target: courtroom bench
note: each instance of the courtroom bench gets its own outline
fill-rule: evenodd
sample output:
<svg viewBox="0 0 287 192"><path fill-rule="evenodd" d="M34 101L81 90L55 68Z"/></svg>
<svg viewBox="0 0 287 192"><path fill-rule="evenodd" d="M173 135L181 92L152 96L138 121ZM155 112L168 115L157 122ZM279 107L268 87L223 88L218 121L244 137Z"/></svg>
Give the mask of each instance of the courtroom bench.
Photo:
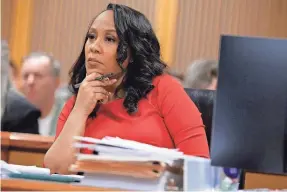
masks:
<svg viewBox="0 0 287 192"><path fill-rule="evenodd" d="M48 137L34 134L14 133L5 132L1 132L1 160L3 160L10 164L29 165L35 165L41 167L43 166L43 162L45 154L48 150L52 144L54 140L54 137Z"/></svg>

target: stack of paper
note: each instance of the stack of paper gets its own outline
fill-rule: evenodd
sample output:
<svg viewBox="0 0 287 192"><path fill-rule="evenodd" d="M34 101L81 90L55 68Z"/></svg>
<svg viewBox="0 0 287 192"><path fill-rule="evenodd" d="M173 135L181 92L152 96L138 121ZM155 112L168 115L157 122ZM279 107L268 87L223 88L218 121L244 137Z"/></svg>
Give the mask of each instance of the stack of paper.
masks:
<svg viewBox="0 0 287 192"><path fill-rule="evenodd" d="M75 147L80 149L87 148L95 152L95 154L78 154L76 163L70 167L70 171L84 172L84 178L80 183L84 185L91 185L101 187L117 188L127 190L138 190L161 191L169 189L176 190L182 190L183 183L183 153L175 149L161 148L133 141L118 138L106 137L100 140L98 139L83 137L75 137Z"/></svg>

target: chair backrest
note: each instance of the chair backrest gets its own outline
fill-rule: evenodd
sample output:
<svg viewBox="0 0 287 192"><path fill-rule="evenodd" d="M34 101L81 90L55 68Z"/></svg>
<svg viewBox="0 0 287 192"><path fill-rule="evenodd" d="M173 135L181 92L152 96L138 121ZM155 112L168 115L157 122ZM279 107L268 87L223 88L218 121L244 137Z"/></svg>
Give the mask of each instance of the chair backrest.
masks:
<svg viewBox="0 0 287 192"><path fill-rule="evenodd" d="M205 126L209 147L211 142L210 142L212 126L213 107L214 103L215 95L215 91L211 90L206 90L194 89L186 88L185 90L186 92L198 108L202 115L203 122Z"/></svg>
<svg viewBox="0 0 287 192"><path fill-rule="evenodd" d="M186 92L198 108L202 115L203 122L206 128L206 132L209 146L209 148L211 143L210 141L211 137L212 125L213 109L215 97L215 91L210 90L206 90L194 89L186 88L185 90ZM245 177L245 172L243 171L240 177L239 185L239 189L244 189Z"/></svg>

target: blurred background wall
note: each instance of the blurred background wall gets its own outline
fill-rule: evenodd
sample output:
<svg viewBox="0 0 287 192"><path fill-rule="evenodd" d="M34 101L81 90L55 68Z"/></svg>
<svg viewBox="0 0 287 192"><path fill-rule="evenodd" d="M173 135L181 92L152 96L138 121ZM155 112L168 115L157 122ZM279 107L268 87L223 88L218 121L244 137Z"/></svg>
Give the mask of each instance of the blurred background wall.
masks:
<svg viewBox="0 0 287 192"><path fill-rule="evenodd" d="M82 47L85 34L88 26L92 19L103 10L109 2L114 2L127 5L140 11L145 14L152 24L159 35L164 36L159 40L165 49L163 55L168 64L178 72L184 72L186 66L194 60L204 58L217 59L218 57L220 34L230 34L254 36L274 37L287 38L287 0L114 0L110 1L104 0L1 0L1 39L7 40L10 46L11 56L19 68L20 66L20 58L31 51L44 51L53 54L62 64L62 73L61 78L64 83L68 78L68 72L78 55ZM165 36L163 35L174 34L173 36Z"/></svg>
<svg viewBox="0 0 287 192"><path fill-rule="evenodd" d="M220 34L230 34L252 36L277 37L287 38L287 0L179 0L179 13L177 18L176 35L175 57L174 62L175 68L179 71L183 71L188 64L193 60L199 58L206 58L217 59L219 46Z"/></svg>

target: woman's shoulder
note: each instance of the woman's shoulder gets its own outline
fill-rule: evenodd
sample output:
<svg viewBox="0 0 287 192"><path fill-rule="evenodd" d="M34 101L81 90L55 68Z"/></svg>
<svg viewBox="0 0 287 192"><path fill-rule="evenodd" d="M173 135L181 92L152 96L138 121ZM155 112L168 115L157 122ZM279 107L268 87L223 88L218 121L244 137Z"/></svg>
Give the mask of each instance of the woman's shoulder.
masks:
<svg viewBox="0 0 287 192"><path fill-rule="evenodd" d="M186 93L180 81L172 76L168 74L163 74L159 76L158 76L153 79L153 82L154 88L149 95L151 102L158 105L160 103L167 97L171 97L173 98Z"/></svg>
<svg viewBox="0 0 287 192"><path fill-rule="evenodd" d="M170 89L177 88L183 88L181 82L179 80L168 74L162 74L162 75L155 77L153 81L153 85L154 85L156 89L166 89L166 88Z"/></svg>

